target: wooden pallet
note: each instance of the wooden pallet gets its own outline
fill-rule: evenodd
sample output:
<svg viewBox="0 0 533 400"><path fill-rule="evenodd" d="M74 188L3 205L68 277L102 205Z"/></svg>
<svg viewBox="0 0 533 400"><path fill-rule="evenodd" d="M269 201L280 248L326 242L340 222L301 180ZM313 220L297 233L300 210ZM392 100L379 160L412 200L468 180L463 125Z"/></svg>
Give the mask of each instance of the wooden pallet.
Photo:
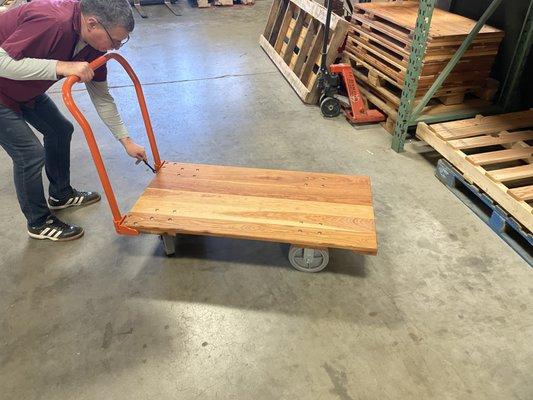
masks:
<svg viewBox="0 0 533 400"><path fill-rule="evenodd" d="M391 134L396 122L411 52L418 11L418 2L410 2L402 4L384 3L366 3L356 4L349 30L342 62L350 63L361 86L361 90L367 101L384 112L389 117L384 126ZM484 112L499 88L499 83L490 78L491 68L504 34L504 32L485 25L470 47L440 88L435 93L429 104L423 111L423 115L432 116L440 114L452 115L455 111L464 115L473 111ZM472 20L435 8L427 47L424 57L415 95L415 104L422 99L449 62L475 24Z"/></svg>
<svg viewBox="0 0 533 400"><path fill-rule="evenodd" d="M529 231L533 233L533 164L533 147L529 145L533 142L533 109L527 111L486 117L481 116L465 120L429 125L422 123L418 125L416 136L430 145L442 155L462 173L466 180L478 186Z"/></svg>
<svg viewBox="0 0 533 400"><path fill-rule="evenodd" d="M124 225L144 233L167 234L186 234L218 236L286 243L314 248L340 248L366 254L377 254L377 242L369 177L330 174L174 163L165 163L162 168L125 218Z"/></svg>
<svg viewBox="0 0 533 400"><path fill-rule="evenodd" d="M352 19L358 21L358 23L376 31L381 32L408 46L412 43L418 12L418 4L414 1L401 4L391 3L365 3L355 4ZM436 8L433 14L429 35L429 48L453 45L459 45L463 42L464 38L475 26L476 22L462 16L444 11ZM498 43L503 39L504 33L500 30L486 25L481 30L473 44L493 42Z"/></svg>
<svg viewBox="0 0 533 400"><path fill-rule="evenodd" d="M379 42L374 39L369 40L356 31L353 31L348 38L346 47L348 51L380 69L389 75L403 81L408 67L409 54L394 52L387 43ZM454 69L454 73L447 80L447 82L454 82L457 78L461 79L460 74L467 74L481 81L490 74L491 67L498 49L496 48L490 51L473 55L470 53L463 57L461 59ZM427 55L424 57L420 79L422 83L432 83L436 78L444 69L452 57L454 52L443 55L435 56Z"/></svg>
<svg viewBox="0 0 533 400"><path fill-rule="evenodd" d="M303 101L309 104L316 104L319 98L317 77L320 62L323 32L326 16L326 9L321 5L310 0L274 0L271 9L264 32L260 39L261 46ZM332 64L340 55L339 50L345 40L349 23L336 15L332 15L330 29L330 38L327 57L327 65Z"/></svg>
<svg viewBox="0 0 533 400"><path fill-rule="evenodd" d="M533 235L529 232L510 215L503 210L498 203L497 203L475 185L466 181L462 173L452 166L449 162L444 159L440 159L437 164L436 173L437 178L450 189L453 194L467 206L497 234L502 239L512 247L529 265L533 267Z"/></svg>
<svg viewBox="0 0 533 400"><path fill-rule="evenodd" d="M355 75L358 81L368 86L370 90L393 108L398 109L400 102L403 87L403 83L391 78L372 65L354 56L348 52L343 53L343 62L351 64ZM461 78L459 73L456 80L442 87L435 93L434 98L446 105L459 104L463 102L466 95L473 92L477 97L490 101L494 96L499 87L499 83L488 77L484 78L481 82L475 77L466 76ZM415 101L420 100L425 94L429 88L421 85L417 90L415 97Z"/></svg>

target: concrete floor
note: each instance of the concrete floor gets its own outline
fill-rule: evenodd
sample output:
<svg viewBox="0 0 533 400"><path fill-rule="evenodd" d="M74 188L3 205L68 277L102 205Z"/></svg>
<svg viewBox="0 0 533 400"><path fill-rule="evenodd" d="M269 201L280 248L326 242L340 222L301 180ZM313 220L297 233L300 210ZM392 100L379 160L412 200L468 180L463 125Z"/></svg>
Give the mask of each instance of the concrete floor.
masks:
<svg viewBox="0 0 533 400"><path fill-rule="evenodd" d="M533 270L434 177L434 157L420 154L421 146L412 143L402 156L390 151L390 136L379 127L353 128L342 119L323 120L317 108L303 105L257 44L270 4L261 0L253 7L205 10L184 7L183 17L174 17L161 8L148 8L151 19L139 21L131 42L122 50L143 81L162 155L166 160L371 175L373 184L379 241L379 256L368 257L332 250L329 269L318 275L299 273L288 267L285 245L225 239L181 237L176 258L166 258L157 236L123 237L114 234L107 202L60 214L63 218L86 227L84 239L62 245L28 239L13 189L10 160L0 152L0 219L7 228L0 231L0 386L3 399L292 399L384 400L389 399L533 399ZM135 166L98 121L83 90L75 95L95 127L124 211L130 207L152 177L145 167ZM131 85L115 64L111 68L113 91L134 137L146 144ZM78 128L73 141L73 185L85 189L101 189L82 134ZM56 87L51 95L62 104Z"/></svg>

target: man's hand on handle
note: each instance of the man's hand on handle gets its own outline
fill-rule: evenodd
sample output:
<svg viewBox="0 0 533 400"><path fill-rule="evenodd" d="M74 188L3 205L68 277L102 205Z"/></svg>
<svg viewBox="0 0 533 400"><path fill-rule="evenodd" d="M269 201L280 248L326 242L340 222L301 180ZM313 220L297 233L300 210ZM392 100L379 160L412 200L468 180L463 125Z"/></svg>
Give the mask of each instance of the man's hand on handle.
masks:
<svg viewBox="0 0 533 400"><path fill-rule="evenodd" d="M90 66L88 62L70 62L58 61L56 68L56 75L65 77L74 75L79 77L80 81L84 83L88 82L92 80L94 76L94 70Z"/></svg>
<svg viewBox="0 0 533 400"><path fill-rule="evenodd" d="M120 141L124 147L128 155L132 157L142 161L143 160L147 161L147 158L146 153L144 147L141 146L135 143L131 138L127 137L120 139Z"/></svg>

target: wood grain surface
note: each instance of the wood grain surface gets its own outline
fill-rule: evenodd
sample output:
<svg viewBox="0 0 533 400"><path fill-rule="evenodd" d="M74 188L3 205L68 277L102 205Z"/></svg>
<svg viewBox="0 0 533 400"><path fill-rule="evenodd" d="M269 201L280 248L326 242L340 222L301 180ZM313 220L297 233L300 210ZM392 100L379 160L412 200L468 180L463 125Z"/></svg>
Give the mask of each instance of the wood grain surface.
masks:
<svg viewBox="0 0 533 400"><path fill-rule="evenodd" d="M377 254L377 242L370 182L369 177L303 172L175 163L166 163L125 218L124 225L145 233L191 234L229 237L287 243L316 248L342 248L365 254Z"/></svg>

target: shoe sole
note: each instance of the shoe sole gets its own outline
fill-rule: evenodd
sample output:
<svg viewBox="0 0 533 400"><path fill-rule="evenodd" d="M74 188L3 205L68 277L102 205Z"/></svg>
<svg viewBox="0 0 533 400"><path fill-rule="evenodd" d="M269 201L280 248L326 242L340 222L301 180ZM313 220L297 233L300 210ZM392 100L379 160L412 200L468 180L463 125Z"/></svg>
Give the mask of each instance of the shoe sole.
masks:
<svg viewBox="0 0 533 400"><path fill-rule="evenodd" d="M79 234L71 237L65 238L59 239L61 238L55 238L43 235L34 234L28 231L28 234L31 238L39 240L50 240L56 242L63 242L72 241L80 238L84 235L84 231L83 231Z"/></svg>
<svg viewBox="0 0 533 400"><path fill-rule="evenodd" d="M53 206L49 203L48 202L49 209L53 210L57 210L64 209L71 207L76 207L87 206L95 203L100 201L102 199L100 198L96 198L98 199L88 201L81 204L71 204L59 206Z"/></svg>

